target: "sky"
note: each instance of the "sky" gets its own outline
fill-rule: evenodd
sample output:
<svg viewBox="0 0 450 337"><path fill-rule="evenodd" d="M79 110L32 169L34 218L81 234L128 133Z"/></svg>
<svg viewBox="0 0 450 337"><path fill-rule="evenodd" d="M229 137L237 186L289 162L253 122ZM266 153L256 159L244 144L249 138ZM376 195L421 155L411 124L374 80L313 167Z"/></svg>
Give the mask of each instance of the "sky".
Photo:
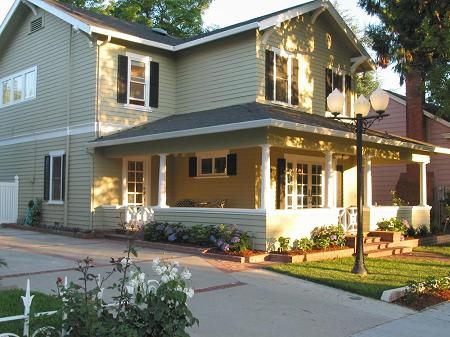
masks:
<svg viewBox="0 0 450 337"><path fill-rule="evenodd" d="M211 5L204 15L204 21L207 26L218 25L216 26L223 27L259 16L297 5L310 0L213 0ZM363 28L367 24L376 22L376 19L367 15L364 11L357 6L357 0L339 0L339 4L343 10L347 10ZM405 88L399 84L399 76L390 68L386 69L379 69L377 73L380 80L382 88L404 94ZM0 24L2 22L14 0L0 0Z"/></svg>

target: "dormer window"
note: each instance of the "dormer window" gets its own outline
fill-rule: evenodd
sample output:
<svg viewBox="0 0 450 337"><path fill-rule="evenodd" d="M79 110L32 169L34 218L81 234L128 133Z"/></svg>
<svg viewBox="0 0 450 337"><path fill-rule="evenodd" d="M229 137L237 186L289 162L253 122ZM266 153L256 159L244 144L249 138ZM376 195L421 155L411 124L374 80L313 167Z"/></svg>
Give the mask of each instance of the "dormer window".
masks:
<svg viewBox="0 0 450 337"><path fill-rule="evenodd" d="M273 48L272 50L266 50L266 99L276 103L291 105L299 105L299 100L298 95L299 91L298 87L299 71L298 59L293 56L293 54Z"/></svg>

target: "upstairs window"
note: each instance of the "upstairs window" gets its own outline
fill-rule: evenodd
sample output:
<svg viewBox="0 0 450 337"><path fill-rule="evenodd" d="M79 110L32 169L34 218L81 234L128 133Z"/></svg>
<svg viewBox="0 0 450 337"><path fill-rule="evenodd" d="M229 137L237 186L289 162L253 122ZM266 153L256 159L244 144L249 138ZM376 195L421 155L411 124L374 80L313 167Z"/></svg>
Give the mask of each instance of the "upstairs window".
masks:
<svg viewBox="0 0 450 337"><path fill-rule="evenodd" d="M266 50L266 60L265 69L266 67L265 84L266 93L265 95L267 100L290 105L299 105L299 100L298 95L299 91L298 84L299 73L298 60L289 53L278 50Z"/></svg>
<svg viewBox="0 0 450 337"><path fill-rule="evenodd" d="M345 73L336 69L326 68L325 71L325 103L327 97L333 90L337 88L344 96L344 101L343 114L347 116L352 116L352 105L353 98L352 79L351 75ZM326 107L326 111L329 111L327 105Z"/></svg>
<svg viewBox="0 0 450 337"><path fill-rule="evenodd" d="M125 104L125 108L149 109L152 107L158 107L159 89L159 63L151 61L151 57L130 53L126 55L119 55L118 60L117 93L117 102Z"/></svg>
<svg viewBox="0 0 450 337"><path fill-rule="evenodd" d="M1 87L0 103L0 107L6 106L23 102L32 99L36 98L36 78L37 68L33 67L19 73L0 79Z"/></svg>

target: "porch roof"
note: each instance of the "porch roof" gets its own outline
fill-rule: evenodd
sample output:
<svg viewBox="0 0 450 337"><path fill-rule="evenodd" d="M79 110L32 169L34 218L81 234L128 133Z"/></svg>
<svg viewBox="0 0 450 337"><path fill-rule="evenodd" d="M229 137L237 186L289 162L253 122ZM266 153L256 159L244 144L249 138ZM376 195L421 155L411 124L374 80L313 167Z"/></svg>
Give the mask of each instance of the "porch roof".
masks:
<svg viewBox="0 0 450 337"><path fill-rule="evenodd" d="M348 124L319 115L303 112L291 108L254 102L189 113L174 115L98 138L87 145L91 148L133 143L197 135L267 127L275 127L351 139L355 137ZM450 149L438 147L435 145L391 134L368 130L364 136L366 142L391 145L409 148L427 152L445 153L450 154Z"/></svg>

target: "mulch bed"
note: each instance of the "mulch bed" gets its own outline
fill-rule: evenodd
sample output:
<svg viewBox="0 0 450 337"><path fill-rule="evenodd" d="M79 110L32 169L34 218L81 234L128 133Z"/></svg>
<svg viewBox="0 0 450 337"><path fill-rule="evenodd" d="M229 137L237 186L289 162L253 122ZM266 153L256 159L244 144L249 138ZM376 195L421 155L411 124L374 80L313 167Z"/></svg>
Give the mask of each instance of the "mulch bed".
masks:
<svg viewBox="0 0 450 337"><path fill-rule="evenodd" d="M243 257L254 256L264 254L266 254L267 253L263 251L253 250L247 250L239 252L223 251L217 248L212 248L207 251L208 253L219 254L235 256Z"/></svg>
<svg viewBox="0 0 450 337"><path fill-rule="evenodd" d="M325 249L315 249L307 251L300 250L296 249L293 249L288 251L284 251L280 252L276 251L270 252L274 254L279 254L293 256L308 254L319 253L334 251L342 250L352 248L346 246L342 247L338 246L332 246Z"/></svg>
<svg viewBox="0 0 450 337"><path fill-rule="evenodd" d="M421 310L426 308L443 302L450 301L450 290L441 290L443 291L438 291L431 293L424 293L417 296L412 299L406 296L399 299L394 302L394 303L406 306L413 309L417 310Z"/></svg>

